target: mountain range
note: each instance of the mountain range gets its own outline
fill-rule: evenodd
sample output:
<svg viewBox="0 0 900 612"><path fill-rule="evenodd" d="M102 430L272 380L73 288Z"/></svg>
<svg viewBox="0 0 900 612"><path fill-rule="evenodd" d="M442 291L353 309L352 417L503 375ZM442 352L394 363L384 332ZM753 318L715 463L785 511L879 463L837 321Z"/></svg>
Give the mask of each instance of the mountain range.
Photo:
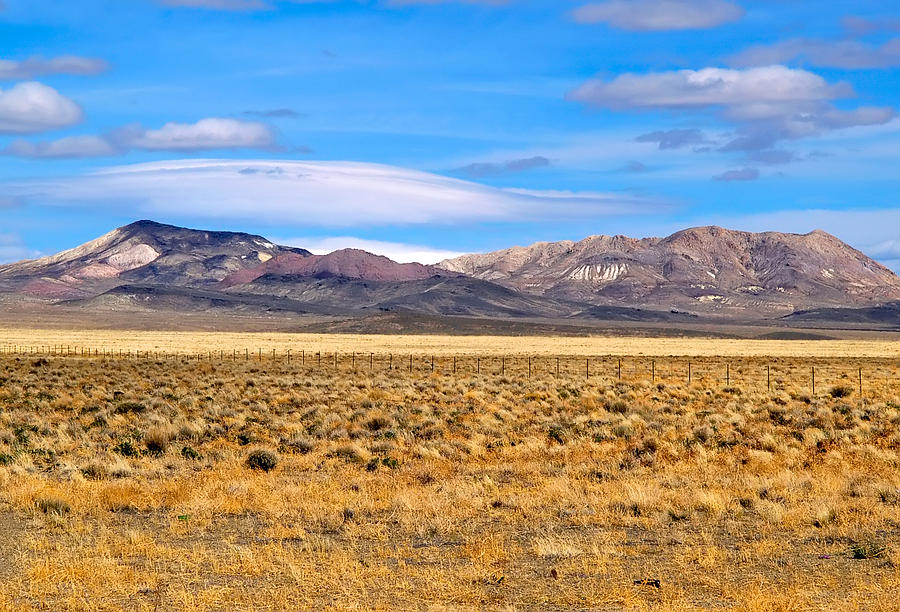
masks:
<svg viewBox="0 0 900 612"><path fill-rule="evenodd" d="M276 313L289 317L317 316L349 319L387 313L401 313L432 317L566 321L583 324L593 321L655 322L786 320L804 323L823 321L900 324L900 278L891 271L827 233L816 231L808 234L748 233L713 227L690 228L664 238L631 238L623 236L592 236L578 242L551 242L455 258L433 265L400 262L352 248L318 256L300 248L280 246L260 236L242 233L193 230L141 220L80 246L49 257L0 266L0 304L25 304L85 312L198 312L255 316Z"/></svg>

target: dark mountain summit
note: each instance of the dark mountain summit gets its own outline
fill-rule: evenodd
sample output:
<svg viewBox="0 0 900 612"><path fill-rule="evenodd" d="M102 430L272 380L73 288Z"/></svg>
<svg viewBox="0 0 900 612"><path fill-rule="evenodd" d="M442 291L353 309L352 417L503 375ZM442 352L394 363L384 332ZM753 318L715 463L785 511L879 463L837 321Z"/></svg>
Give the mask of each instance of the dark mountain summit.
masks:
<svg viewBox="0 0 900 612"><path fill-rule="evenodd" d="M193 230L149 221L137 221L75 248L49 257L0 266L0 288L18 290L36 297L54 298L92 294L125 283L148 283L189 287L207 286L217 283L229 274L258 265L280 255L309 256L309 251L275 245L262 237L244 233Z"/></svg>
<svg viewBox="0 0 900 612"><path fill-rule="evenodd" d="M432 266L427 266L416 263L398 263L384 256L376 255L357 249L344 249L325 255L303 256L291 253L279 256L254 267L240 270L229 275L222 282L223 286L230 287L251 282L265 275L297 276L316 278L328 278L333 277L379 281L401 281L422 280L436 275L451 276L457 274Z"/></svg>

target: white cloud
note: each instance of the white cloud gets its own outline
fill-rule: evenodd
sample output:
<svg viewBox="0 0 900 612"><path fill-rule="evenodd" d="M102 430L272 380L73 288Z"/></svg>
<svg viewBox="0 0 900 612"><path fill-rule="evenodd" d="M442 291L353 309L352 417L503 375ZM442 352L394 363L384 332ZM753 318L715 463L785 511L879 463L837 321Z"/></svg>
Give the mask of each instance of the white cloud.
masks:
<svg viewBox="0 0 900 612"><path fill-rule="evenodd" d="M6 183L7 192L26 201L60 205L101 206L115 207L120 211L126 206L136 213L236 219L337 227L368 225L438 223L511 220L520 221L566 218L588 218L603 215L649 214L660 211L661 202L630 195L595 193L549 192L502 189L408 169L367 163L341 162L230 160L177 160L110 168L79 177Z"/></svg>
<svg viewBox="0 0 900 612"><path fill-rule="evenodd" d="M169 123L156 130L147 130L139 125L127 126L101 136L91 135L74 136L51 141L33 142L18 140L1 150L0 154L38 159L84 158L120 155L132 150L191 152L205 150L239 149L243 148L270 150L276 149L275 133L266 124L230 119L208 118L192 124Z"/></svg>
<svg viewBox="0 0 900 612"><path fill-rule="evenodd" d="M80 122L83 118L82 110L78 105L52 88L37 82L20 83L8 90L0 90L0 133L9 134L18 134L33 133L70 126Z"/></svg>
<svg viewBox="0 0 900 612"><path fill-rule="evenodd" d="M224 118L207 118L192 124L184 124L171 122L156 130L148 130L131 135L125 140L130 147L153 151L193 151L214 149L271 148L275 145L275 137L272 129L262 123Z"/></svg>
<svg viewBox="0 0 900 612"><path fill-rule="evenodd" d="M82 75L93 75L101 73L108 69L109 65L105 60L75 56L63 56L47 59L35 56L21 61L7 60L0 59L0 80L16 80L31 79L39 76L57 74Z"/></svg>
<svg viewBox="0 0 900 612"><path fill-rule="evenodd" d="M711 68L642 74L627 73L608 81L597 79L589 81L570 93L569 98L592 105L616 109L694 109L717 106L727 107L733 115L747 118L766 116L789 105L823 101L851 95L853 90L846 84L829 85L822 77L809 72L777 65L743 70Z"/></svg>
<svg viewBox="0 0 900 612"><path fill-rule="evenodd" d="M580 23L606 23L614 27L631 31L663 31L697 29L707 29L740 19L744 13L743 9L734 3L723 0L611 0L585 5L573 11L574 20Z"/></svg>
<svg viewBox="0 0 900 612"><path fill-rule="evenodd" d="M433 264L465 254L459 251L443 250L421 245L363 239L354 237L320 237L318 238L302 238L274 239L279 244L304 248L315 254L324 255L338 250L350 248L363 250L372 253L385 256L399 263L410 263Z"/></svg>
<svg viewBox="0 0 900 612"><path fill-rule="evenodd" d="M610 81L599 79L591 80L569 94L569 98L591 105L619 110L666 110L692 113L705 108L718 109L723 118L737 124L737 133L720 150L727 151L768 150L781 140L810 137L828 131L863 125L877 125L889 122L896 114L892 108L861 107L842 111L832 104L833 100L854 95L853 89L846 83L830 84L819 75L803 70L774 65L743 70L711 68L643 74L623 74Z"/></svg>

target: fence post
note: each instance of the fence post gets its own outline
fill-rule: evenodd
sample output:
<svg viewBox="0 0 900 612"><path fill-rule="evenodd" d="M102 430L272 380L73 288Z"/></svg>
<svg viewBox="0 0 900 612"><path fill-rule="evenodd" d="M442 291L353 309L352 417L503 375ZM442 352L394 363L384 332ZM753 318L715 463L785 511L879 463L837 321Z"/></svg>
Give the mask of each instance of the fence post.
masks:
<svg viewBox="0 0 900 612"><path fill-rule="evenodd" d="M859 391L860 399L862 400L863 393L862 378L862 368L860 367L858 372L859 380Z"/></svg>
<svg viewBox="0 0 900 612"><path fill-rule="evenodd" d="M655 360L651 362L651 383L655 383Z"/></svg>
<svg viewBox="0 0 900 612"><path fill-rule="evenodd" d="M431 372L434 372L435 368L434 354L433 356L432 354L431 361Z"/></svg>
<svg viewBox="0 0 900 612"><path fill-rule="evenodd" d="M815 396L815 368L813 365L812 370L812 395Z"/></svg>
<svg viewBox="0 0 900 612"><path fill-rule="evenodd" d="M480 357L478 357L477 360L477 374L480 375Z"/></svg>
<svg viewBox="0 0 900 612"><path fill-rule="evenodd" d="M622 378L622 361L620 357L618 360L617 376L617 380L621 380Z"/></svg>
<svg viewBox="0 0 900 612"><path fill-rule="evenodd" d="M726 364L726 386L730 386L730 364Z"/></svg>
<svg viewBox="0 0 900 612"><path fill-rule="evenodd" d="M690 385L692 381L692 365L690 361L688 364L688 385Z"/></svg>
<svg viewBox="0 0 900 612"><path fill-rule="evenodd" d="M529 355L528 362L528 378L531 378L532 372L532 359Z"/></svg>
<svg viewBox="0 0 900 612"><path fill-rule="evenodd" d="M372 370L374 366L374 353L370 353L370 370Z"/></svg>
<svg viewBox="0 0 900 612"><path fill-rule="evenodd" d="M556 375L558 379L560 375L560 359L558 356L556 359Z"/></svg>
<svg viewBox="0 0 900 612"><path fill-rule="evenodd" d="M589 379L590 375L589 364L590 366L590 360L588 357L586 360L586 378Z"/></svg>
<svg viewBox="0 0 900 612"><path fill-rule="evenodd" d="M413 358L412 354L410 354L409 359L409 372L412 373L413 367Z"/></svg>

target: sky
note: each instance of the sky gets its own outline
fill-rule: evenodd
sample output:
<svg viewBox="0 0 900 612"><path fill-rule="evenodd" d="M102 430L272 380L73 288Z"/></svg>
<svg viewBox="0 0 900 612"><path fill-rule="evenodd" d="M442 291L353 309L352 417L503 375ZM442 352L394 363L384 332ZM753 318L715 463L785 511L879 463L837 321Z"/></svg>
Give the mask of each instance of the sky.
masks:
<svg viewBox="0 0 900 612"><path fill-rule="evenodd" d="M406 261L434 262L453 255L604 234L663 236L687 227L709 224L750 231L828 231L892 268L900 271L900 6L889 0L178 0L0 0L0 262L39 256L70 248L140 218L204 229L247 231L319 253L354 246Z"/></svg>

